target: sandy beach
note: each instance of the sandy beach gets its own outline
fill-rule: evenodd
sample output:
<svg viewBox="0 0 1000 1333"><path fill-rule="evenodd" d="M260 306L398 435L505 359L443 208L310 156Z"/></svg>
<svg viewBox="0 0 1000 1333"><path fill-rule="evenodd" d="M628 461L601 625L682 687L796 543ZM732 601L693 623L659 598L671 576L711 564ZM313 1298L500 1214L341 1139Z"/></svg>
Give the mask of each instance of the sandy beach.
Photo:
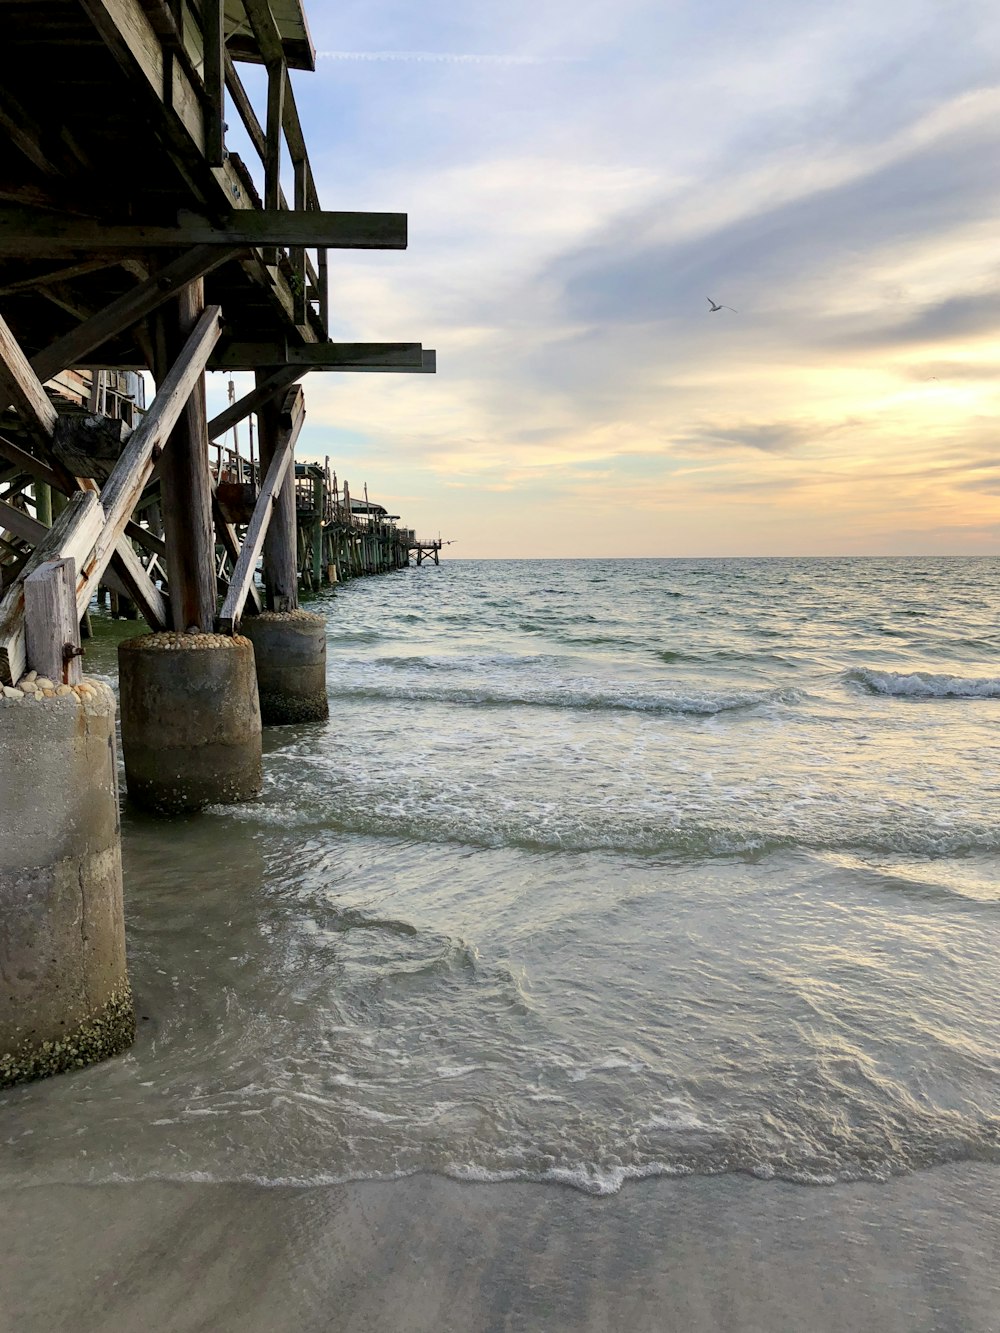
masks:
<svg viewBox="0 0 1000 1333"><path fill-rule="evenodd" d="M993 1168L963 1164L882 1183L811 1189L741 1177L633 1182L614 1197L592 1198L567 1188L527 1184L466 1184L435 1177L306 1189L162 1183L26 1188L8 1193L0 1226L1 1326L5 1333L51 1330L192 1333L370 1330L413 1333L518 1330L654 1330L843 1333L987 1333L1000 1327L998 1176Z"/></svg>

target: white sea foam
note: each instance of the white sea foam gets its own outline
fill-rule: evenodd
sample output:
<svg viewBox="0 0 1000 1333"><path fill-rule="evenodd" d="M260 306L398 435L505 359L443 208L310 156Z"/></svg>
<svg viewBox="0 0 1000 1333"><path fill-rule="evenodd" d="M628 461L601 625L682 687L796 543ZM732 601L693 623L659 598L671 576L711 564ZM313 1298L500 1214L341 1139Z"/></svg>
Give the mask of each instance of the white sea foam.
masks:
<svg viewBox="0 0 1000 1333"><path fill-rule="evenodd" d="M847 672L845 678L864 687L873 693L892 697L981 699L1000 698L1000 677L964 677L920 671L904 673L857 668Z"/></svg>

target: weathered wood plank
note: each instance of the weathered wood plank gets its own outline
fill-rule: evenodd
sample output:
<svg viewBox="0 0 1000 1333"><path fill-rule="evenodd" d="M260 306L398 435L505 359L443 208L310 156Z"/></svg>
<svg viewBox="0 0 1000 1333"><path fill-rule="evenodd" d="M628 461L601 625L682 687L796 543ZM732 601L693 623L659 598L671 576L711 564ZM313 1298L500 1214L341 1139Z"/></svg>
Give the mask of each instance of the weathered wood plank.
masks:
<svg viewBox="0 0 1000 1333"><path fill-rule="evenodd" d="M237 248L273 245L358 249L405 249L407 244L407 214L336 211L235 210L218 223L194 213L180 215L175 226L149 224L107 225L95 220L4 207L0 209L0 258L57 258L82 251L93 254L208 245Z"/></svg>
<svg viewBox="0 0 1000 1333"><path fill-rule="evenodd" d="M24 580L47 560L69 558L75 560L78 570L91 551L104 523L104 514L97 495L94 491L82 491L75 494L29 558L16 582L6 591L0 603L0 683L13 685L25 671ZM89 600L89 593L82 604L84 608Z"/></svg>
<svg viewBox="0 0 1000 1333"><path fill-rule="evenodd" d="M181 291L188 283L202 277L238 254L238 249L225 250L215 246L198 245L165 265L136 287L111 303L32 358L31 365L40 380L47 380L84 357L107 340L126 330Z"/></svg>
<svg viewBox="0 0 1000 1333"><path fill-rule="evenodd" d="M120 540L116 546L110 562L110 567L128 595L132 598L144 618L153 630L164 630L170 627L170 608L162 593L156 588L135 552L127 540ZM89 585L88 602L94 586L92 580ZM103 577L106 581L110 570L106 570Z"/></svg>
<svg viewBox="0 0 1000 1333"><path fill-rule="evenodd" d="M303 397L300 388L292 391L295 396L275 441L275 446L230 584L230 588L217 619L217 627L220 633L233 633L238 626L245 602L253 580L254 571L272 520L274 511L294 456L294 448L304 417ZM294 522L294 485L290 489L292 496Z"/></svg>
<svg viewBox="0 0 1000 1333"><path fill-rule="evenodd" d="M82 680L79 625L76 600L76 562L70 558L46 561L24 579L24 614L26 658L31 669L56 684L79 684Z"/></svg>
<svg viewBox="0 0 1000 1333"><path fill-rule="evenodd" d="M12 403L23 419L26 427L34 436L46 439L51 437L55 429L57 414L6 321L0 315L0 412Z"/></svg>
<svg viewBox="0 0 1000 1333"><path fill-rule="evenodd" d="M46 526L30 515L10 504L5 500L0 500L0 530L5 530L30 543L37 544L43 540L48 530Z"/></svg>
<svg viewBox="0 0 1000 1333"><path fill-rule="evenodd" d="M419 372L423 369L423 350L420 343L310 343L295 347L283 341L268 342L220 341L210 360L210 369L249 369L298 366L304 370L407 370Z"/></svg>
<svg viewBox="0 0 1000 1333"><path fill-rule="evenodd" d="M202 0L202 18L204 38L204 58L203 79L206 91L205 131L206 155L210 165L221 166L225 159L225 146L224 99L225 77L223 18L223 0Z"/></svg>

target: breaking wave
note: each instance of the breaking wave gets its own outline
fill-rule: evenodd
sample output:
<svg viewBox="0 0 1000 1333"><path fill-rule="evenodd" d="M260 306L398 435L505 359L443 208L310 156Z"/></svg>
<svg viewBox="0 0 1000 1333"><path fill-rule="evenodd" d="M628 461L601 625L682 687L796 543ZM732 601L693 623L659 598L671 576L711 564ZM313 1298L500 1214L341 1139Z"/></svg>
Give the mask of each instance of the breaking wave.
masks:
<svg viewBox="0 0 1000 1333"><path fill-rule="evenodd" d="M934 698L990 699L1000 697L1000 677L964 677L920 671L904 673L857 668L848 671L844 679L862 686L871 693L892 697L929 699Z"/></svg>

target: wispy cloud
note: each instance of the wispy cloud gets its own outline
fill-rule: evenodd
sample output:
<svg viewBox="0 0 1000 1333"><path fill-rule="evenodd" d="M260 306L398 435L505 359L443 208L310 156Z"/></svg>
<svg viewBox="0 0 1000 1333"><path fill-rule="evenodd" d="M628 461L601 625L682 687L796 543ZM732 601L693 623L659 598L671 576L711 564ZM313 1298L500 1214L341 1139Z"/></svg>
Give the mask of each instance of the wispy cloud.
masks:
<svg viewBox="0 0 1000 1333"><path fill-rule="evenodd" d="M316 53L318 58L340 61L377 62L402 62L514 66L521 66L581 63L581 57L549 55L542 56L517 54L414 51L367 51L321 50Z"/></svg>

